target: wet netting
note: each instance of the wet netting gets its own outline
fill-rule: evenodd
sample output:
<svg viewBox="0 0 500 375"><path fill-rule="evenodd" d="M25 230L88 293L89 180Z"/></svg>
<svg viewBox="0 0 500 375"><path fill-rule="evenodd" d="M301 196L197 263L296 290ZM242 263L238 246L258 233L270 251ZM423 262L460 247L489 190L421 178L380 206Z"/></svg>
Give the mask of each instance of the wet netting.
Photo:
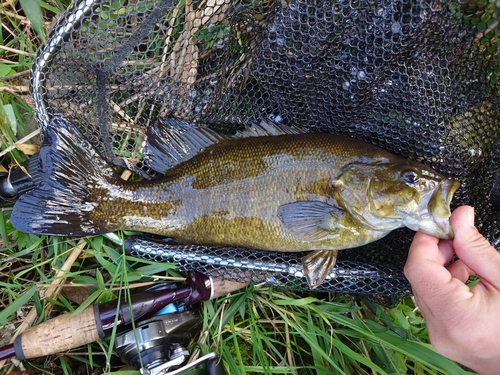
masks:
<svg viewBox="0 0 500 375"><path fill-rule="evenodd" d="M286 124L292 124L308 132L328 132L341 134L374 144L403 157L425 163L448 177L460 180L461 184L452 205L469 204L475 205L478 224L484 235L498 247L500 192L498 172L500 145L497 141L500 127L499 93L500 65L500 2L475 0L470 2L408 1L184 0L86 0L75 4L54 25L45 48L38 53L32 72L32 87L42 131L54 115L60 114L77 125L110 163L130 170L143 178L155 177L155 173L144 164L142 156L146 130L159 116L174 117L229 133L265 118ZM193 269L229 278L250 280L295 288L308 288L300 267L301 255L182 245L146 238L130 238L127 245L131 254L158 261L174 261L184 270ZM413 232L402 228L370 246L340 252L338 265L319 289L325 291L395 296L411 293L402 270Z"/></svg>

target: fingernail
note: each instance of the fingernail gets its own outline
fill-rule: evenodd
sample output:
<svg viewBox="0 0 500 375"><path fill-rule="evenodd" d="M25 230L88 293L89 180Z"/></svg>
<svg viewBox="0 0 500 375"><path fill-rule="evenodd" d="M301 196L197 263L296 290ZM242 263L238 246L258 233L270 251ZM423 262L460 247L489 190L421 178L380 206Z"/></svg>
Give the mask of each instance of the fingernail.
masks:
<svg viewBox="0 0 500 375"><path fill-rule="evenodd" d="M467 222L470 226L474 226L474 219L475 217L474 208L470 208L466 213L466 218Z"/></svg>

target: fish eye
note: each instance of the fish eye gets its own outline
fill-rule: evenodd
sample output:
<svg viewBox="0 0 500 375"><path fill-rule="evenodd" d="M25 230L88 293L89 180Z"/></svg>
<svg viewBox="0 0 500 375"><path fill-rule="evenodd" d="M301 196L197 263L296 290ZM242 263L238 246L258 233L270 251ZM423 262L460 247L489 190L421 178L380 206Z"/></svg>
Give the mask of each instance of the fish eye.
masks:
<svg viewBox="0 0 500 375"><path fill-rule="evenodd" d="M418 174L414 171L404 171L402 175L402 179L405 183L410 184L415 184L419 179L419 178Z"/></svg>

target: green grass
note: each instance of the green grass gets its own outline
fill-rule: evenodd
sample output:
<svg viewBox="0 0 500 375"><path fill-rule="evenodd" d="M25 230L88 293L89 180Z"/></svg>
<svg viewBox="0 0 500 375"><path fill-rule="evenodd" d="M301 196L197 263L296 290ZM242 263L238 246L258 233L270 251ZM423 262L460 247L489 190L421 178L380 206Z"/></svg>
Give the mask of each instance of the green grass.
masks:
<svg viewBox="0 0 500 375"><path fill-rule="evenodd" d="M199 307L204 324L191 347L203 353L216 350L230 374L466 374L461 367L436 353L429 344L425 325L411 298L407 298L391 309L346 295L312 294L273 290L266 287L251 286L226 297L203 303ZM121 298L144 283L160 281L179 276L169 265L154 263L126 256L120 248L103 237L80 239L28 235L16 231L9 222L11 207L6 205L0 214L0 343L6 345L23 323L32 326L65 312L78 312L90 304ZM34 148L23 145L11 147L16 141L34 132L32 101L25 90L32 57L44 36L44 31L56 13L67 5L63 2L21 2L24 7L32 7L28 13L34 22L27 23L15 0L13 7L3 8L1 45L10 48L0 50L0 148L3 152L0 161L5 170L26 160ZM8 361L0 364L0 374L16 373L23 367L34 373L59 374L131 374L130 369L124 368L113 351L113 335L99 342L47 357L21 363ZM35 136L27 142L36 148L37 140Z"/></svg>

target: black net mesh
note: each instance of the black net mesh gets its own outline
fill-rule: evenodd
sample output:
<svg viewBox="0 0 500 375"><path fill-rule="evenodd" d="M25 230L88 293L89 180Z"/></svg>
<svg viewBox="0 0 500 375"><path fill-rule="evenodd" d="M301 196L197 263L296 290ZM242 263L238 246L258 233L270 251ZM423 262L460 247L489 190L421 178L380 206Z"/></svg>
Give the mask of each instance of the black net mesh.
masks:
<svg viewBox="0 0 500 375"><path fill-rule="evenodd" d="M129 254L157 262L175 262L178 266L179 271L189 271L194 269L219 279L227 279L301 290L310 289L302 270L301 256L307 253L258 252L251 250L228 248L220 248L190 245L180 245L163 240L155 240L150 237L128 237L125 242L125 246ZM346 260L340 261L316 290L319 291L391 297L409 295L411 291L409 285L402 272L396 269L389 264L371 264L364 262Z"/></svg>
<svg viewBox="0 0 500 375"><path fill-rule="evenodd" d="M404 157L425 163L447 176L460 180L461 186L452 204L474 204L480 229L496 245L499 230L497 220L500 203L498 168L500 149L497 140L500 127L499 93L500 65L500 1L472 1L468 3L429 1L329 1L173 0L119 1L85 0L67 11L54 26L45 48L39 52L33 68L32 83L38 116L43 127L56 114L61 114L78 126L112 164L125 167L146 178L155 175L141 162L145 130L159 116L175 116L225 132L231 132L264 117L309 131L338 133L366 141ZM338 268L344 272L342 280L328 282L328 290L369 294L406 294L409 290L402 274L402 267L413 232L402 229L369 246L341 252ZM232 278L231 263L238 253L196 246L196 251L213 254L220 262L192 262L192 268L215 267ZM262 252L247 252L245 256L268 264L296 265L300 255L267 255ZM170 260L172 245L165 245L160 252L155 243L134 254L161 260ZM286 286L303 285L300 276L285 273L284 277L272 276ZM186 268L194 248L188 248L182 265Z"/></svg>

